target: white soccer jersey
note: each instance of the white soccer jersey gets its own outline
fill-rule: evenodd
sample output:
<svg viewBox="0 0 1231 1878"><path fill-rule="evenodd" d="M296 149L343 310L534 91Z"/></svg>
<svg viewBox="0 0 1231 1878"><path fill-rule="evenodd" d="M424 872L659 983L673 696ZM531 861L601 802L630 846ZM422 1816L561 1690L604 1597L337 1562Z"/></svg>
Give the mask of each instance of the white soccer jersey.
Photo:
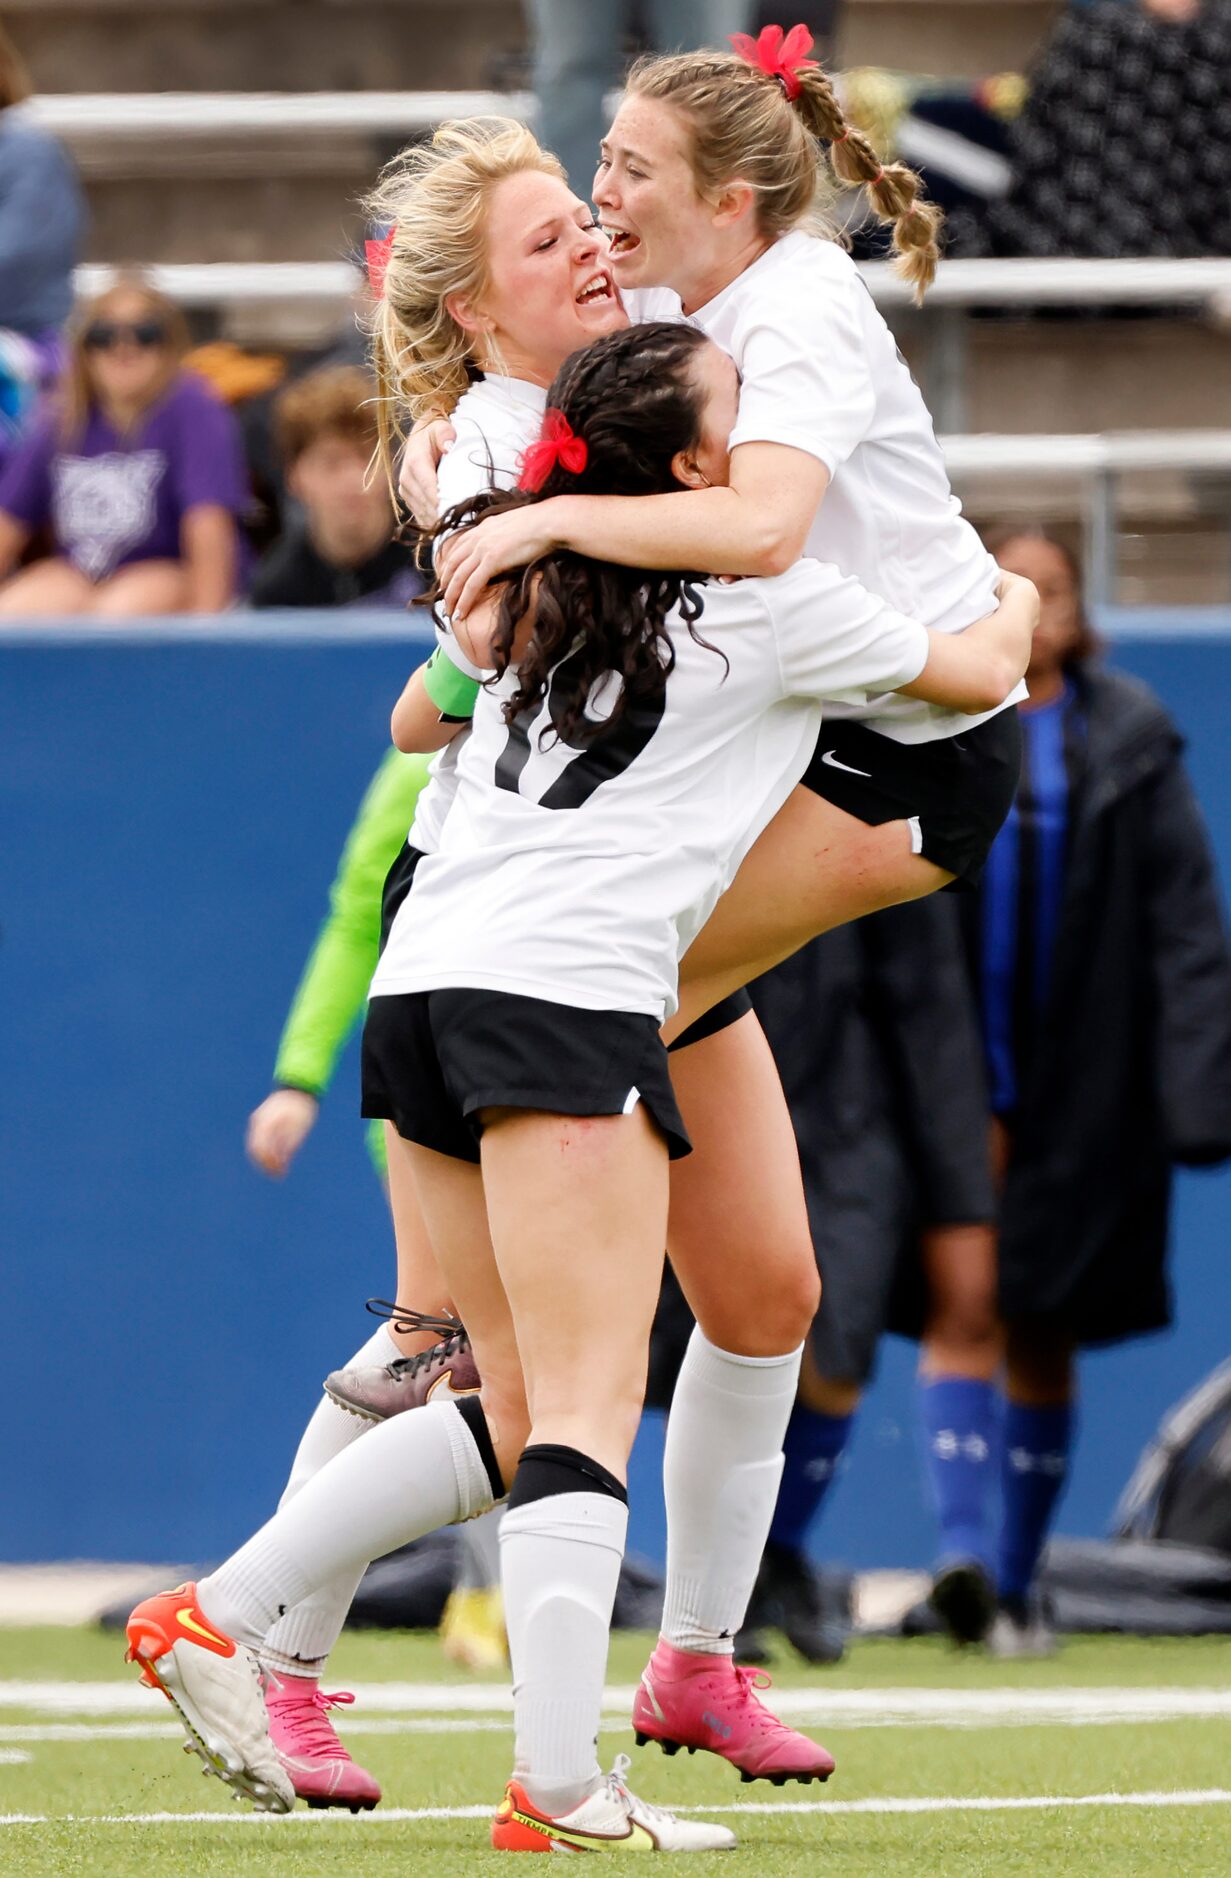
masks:
<svg viewBox="0 0 1231 1878"><path fill-rule="evenodd" d="M953 497L930 415L890 332L849 256L836 244L797 230L784 237L690 318L736 361L742 381L737 422L729 443L772 442L794 447L821 460L832 476L804 552L839 567L896 607L937 630L958 630L994 610L997 569ZM833 715L856 716L878 731L908 744L960 734L996 712L973 717L906 697L883 697ZM667 290L647 289L627 296L630 312L638 319L681 317L679 297ZM1027 695L1023 684L1007 703Z"/></svg>
<svg viewBox="0 0 1231 1878"><path fill-rule="evenodd" d="M518 479L520 455L539 433L546 402L546 391L531 383L507 377L486 376L472 382L450 417L457 439L438 467L439 512L442 516L461 503L486 490L512 488ZM430 782L419 797L408 841L427 854L435 851L455 792L457 763L468 732L463 731L433 759ZM452 637L437 625L437 634L452 661L471 675L480 676Z"/></svg>
<svg viewBox="0 0 1231 1878"><path fill-rule="evenodd" d="M678 958L703 924L753 841L796 785L815 747L822 698L884 690L917 678L928 656L927 632L830 566L806 560L778 579L705 584L699 630L722 654L697 644L677 616L669 622L677 660L659 708L637 707L615 730L578 749L556 739L546 701L529 724L506 725L500 703L516 688L514 673L479 698L473 726L457 761L457 791L436 852L420 862L413 893L400 909L371 987L372 996L454 987L496 989L584 1008L642 1012L661 1019L675 1008ZM609 715L617 681L609 677L590 699L595 722Z"/></svg>

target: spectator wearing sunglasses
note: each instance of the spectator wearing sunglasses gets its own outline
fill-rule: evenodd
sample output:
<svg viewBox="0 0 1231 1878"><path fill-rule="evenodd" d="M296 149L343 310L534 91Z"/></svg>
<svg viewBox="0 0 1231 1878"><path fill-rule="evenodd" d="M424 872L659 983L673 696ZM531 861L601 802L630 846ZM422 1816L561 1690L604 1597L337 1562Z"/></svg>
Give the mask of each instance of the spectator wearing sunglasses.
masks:
<svg viewBox="0 0 1231 1878"><path fill-rule="evenodd" d="M124 277L86 306L74 326L66 369L46 418L31 431L0 478L0 616L11 618L116 617L219 611L235 598L240 552L238 521L249 495L238 429L232 415L203 381L181 367L189 338L183 315L175 304L136 277ZM47 551L23 567L19 562L42 549Z"/></svg>

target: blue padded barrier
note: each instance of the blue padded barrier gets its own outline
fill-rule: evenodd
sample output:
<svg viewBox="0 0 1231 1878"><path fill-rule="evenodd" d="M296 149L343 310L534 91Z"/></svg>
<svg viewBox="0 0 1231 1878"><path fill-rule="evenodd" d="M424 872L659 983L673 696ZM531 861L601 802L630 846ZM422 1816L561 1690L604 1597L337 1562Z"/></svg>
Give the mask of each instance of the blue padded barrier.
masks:
<svg viewBox="0 0 1231 1878"><path fill-rule="evenodd" d="M270 1183L247 1166L241 1146L247 1113L267 1090L277 1033L355 805L385 746L390 702L426 641L401 618L339 613L321 621L237 615L221 624L7 633L0 645L0 1191L0 1361L11 1420L0 1463L0 1559L85 1557L202 1561L224 1554L271 1511L321 1378L368 1334L361 1300L392 1285L391 1235L356 1117L353 1045L315 1132L286 1184ZM1082 1447L1062 1523L1071 1532L1099 1531L1140 1445L1167 1403L1227 1351L1231 1268L1226 1252L1231 1176L1182 1176L1177 1223L1178 1330L1170 1337L1099 1356L1086 1364ZM828 1553L861 1565L926 1563L932 1540L916 1463L909 1349L890 1345L858 1430L851 1469L832 1499L820 1537ZM1226 724L1231 691L1231 614L1191 636L1132 637L1116 656L1158 688L1190 736L1190 760L1226 874L1231 870L1231 792ZM656 1549L655 1429L646 1429L634 1475L632 1544Z"/></svg>

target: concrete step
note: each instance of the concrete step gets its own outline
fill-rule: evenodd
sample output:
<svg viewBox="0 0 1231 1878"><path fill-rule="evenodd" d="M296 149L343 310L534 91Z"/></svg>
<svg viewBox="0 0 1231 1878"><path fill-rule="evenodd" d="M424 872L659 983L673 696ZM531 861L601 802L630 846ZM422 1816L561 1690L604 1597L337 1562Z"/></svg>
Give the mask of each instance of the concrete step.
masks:
<svg viewBox="0 0 1231 1878"><path fill-rule="evenodd" d="M1203 427L1223 424L1231 402L1231 332L1193 320L1077 318L1073 320L971 321L966 394L969 430L1024 432L1046 425L1076 431Z"/></svg>
<svg viewBox="0 0 1231 1878"><path fill-rule="evenodd" d="M511 60L524 56L527 36L523 8L508 0L87 0L6 0L5 17L42 91L196 89L360 89L484 85ZM837 45L836 63L884 65L900 71L970 77L1025 66L1063 0L844 0Z"/></svg>
<svg viewBox="0 0 1231 1878"><path fill-rule="evenodd" d="M272 89L292 91L408 88L463 88L488 84L504 58L525 41L520 6L501 0L303 0L118 0L28 0L5 8L6 22L28 61L38 90L47 92Z"/></svg>

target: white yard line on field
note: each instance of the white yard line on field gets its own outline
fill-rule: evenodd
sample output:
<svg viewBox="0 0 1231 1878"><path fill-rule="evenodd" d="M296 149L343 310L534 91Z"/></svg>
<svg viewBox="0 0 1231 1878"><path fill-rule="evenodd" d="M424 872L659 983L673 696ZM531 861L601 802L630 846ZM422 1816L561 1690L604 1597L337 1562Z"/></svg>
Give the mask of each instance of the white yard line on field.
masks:
<svg viewBox="0 0 1231 1878"><path fill-rule="evenodd" d="M175 1720L146 1722L90 1723L29 1723L0 1724L0 1743L92 1742L124 1740L180 1739L185 1731ZM361 1721L345 1725L347 1736L359 1734L373 1736L458 1733L463 1734L491 1733L508 1734L512 1731L511 1717L455 1719L434 1716ZM604 1731L616 1732L627 1723L604 1723ZM0 1760L4 1759L4 1749L0 1747Z"/></svg>
<svg viewBox="0 0 1231 1878"><path fill-rule="evenodd" d="M675 1808L677 1812L709 1815L890 1815L1127 1807L1150 1808L1196 1807L1231 1804L1231 1789L1188 1790L1077 1795L886 1797L844 1801L748 1802ZM246 1812L164 1812L110 1815L0 1815L0 1826L30 1824L131 1825L136 1826L214 1823L277 1830L289 1822L311 1825L340 1825L364 1832L379 1824L490 1819L494 1807L490 1802L456 1807L389 1808L356 1817L344 1811L300 1810L282 1817Z"/></svg>
<svg viewBox="0 0 1231 1878"><path fill-rule="evenodd" d="M778 1714L793 1721L840 1727L928 1726L957 1728L1150 1723L1191 1719L1231 1719L1231 1688L1195 1687L916 1688L833 1689L820 1686L775 1689L768 1700ZM512 1693L505 1684L359 1683L353 1687L360 1716L346 1723L346 1733L414 1731L401 1724L384 1724L373 1718L396 1715L445 1718L460 1731L478 1725L470 1718L510 1716ZM0 1681L0 1709L21 1709L48 1716L139 1718L155 1722L158 1695L135 1682ZM606 1689L603 1710L613 1724L629 1716L635 1691L629 1686ZM3 1738L17 1738L5 1727Z"/></svg>

